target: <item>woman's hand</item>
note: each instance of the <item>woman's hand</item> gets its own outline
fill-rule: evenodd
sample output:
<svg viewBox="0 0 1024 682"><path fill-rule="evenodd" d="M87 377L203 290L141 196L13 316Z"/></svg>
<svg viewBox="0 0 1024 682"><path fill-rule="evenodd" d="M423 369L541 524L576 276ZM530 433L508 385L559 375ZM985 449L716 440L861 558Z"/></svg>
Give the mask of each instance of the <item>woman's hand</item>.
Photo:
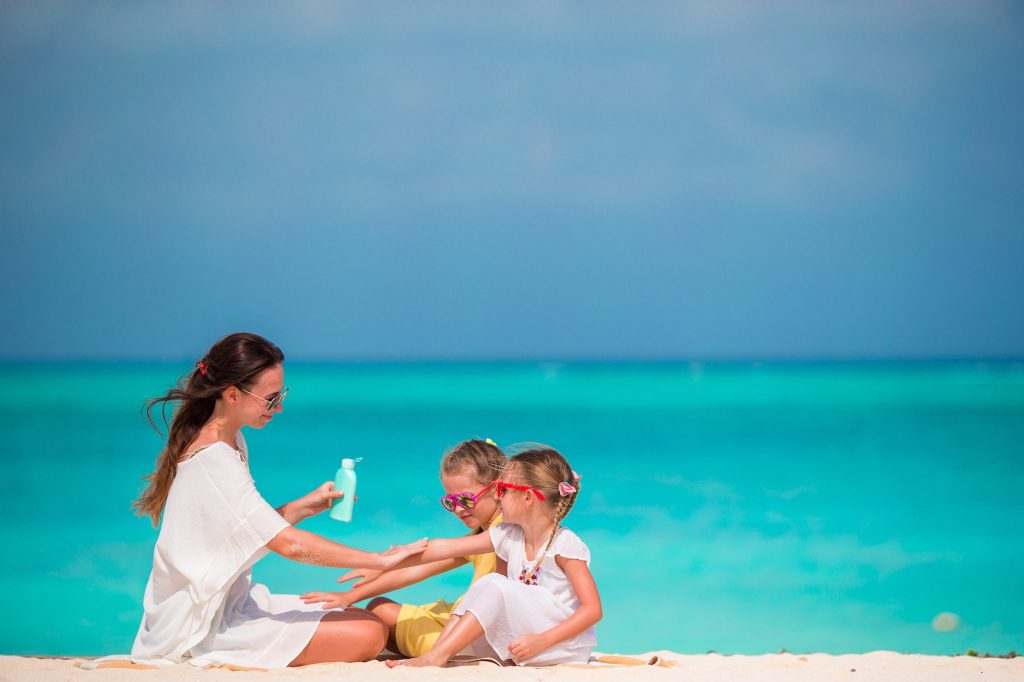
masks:
<svg viewBox="0 0 1024 682"><path fill-rule="evenodd" d="M545 636L541 634L527 634L517 639L510 644L508 648L510 655L518 662L525 661L534 657L550 647Z"/></svg>
<svg viewBox="0 0 1024 682"><path fill-rule="evenodd" d="M355 600L351 598L351 592L312 592L299 595L305 604L323 603L322 609L343 608L348 606Z"/></svg>
<svg viewBox="0 0 1024 682"><path fill-rule="evenodd" d="M380 568L382 571L386 571L394 567L407 558L422 553L426 550L428 542L427 537L412 543L391 547L388 551L378 554L382 561Z"/></svg>
<svg viewBox="0 0 1024 682"><path fill-rule="evenodd" d="M385 572L380 570L365 568L353 570L346 574L338 578L337 582L342 583L359 578L350 587L353 589L367 583L374 581Z"/></svg>
<svg viewBox="0 0 1024 682"><path fill-rule="evenodd" d="M344 496L343 492L334 490L334 482L328 481L306 495L286 505L286 513L282 515L293 524L327 510L332 506L333 501Z"/></svg>

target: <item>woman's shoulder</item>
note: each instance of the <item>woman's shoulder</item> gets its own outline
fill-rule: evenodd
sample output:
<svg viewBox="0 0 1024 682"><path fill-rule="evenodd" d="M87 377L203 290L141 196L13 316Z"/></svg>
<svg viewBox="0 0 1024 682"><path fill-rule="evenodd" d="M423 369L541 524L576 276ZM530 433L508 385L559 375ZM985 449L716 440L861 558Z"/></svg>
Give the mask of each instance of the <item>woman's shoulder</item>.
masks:
<svg viewBox="0 0 1024 682"><path fill-rule="evenodd" d="M242 458L241 450L223 441L215 441L215 442L203 444L196 444L187 449L178 466L202 459L206 461L215 460L226 460L232 462L236 461L241 462Z"/></svg>
<svg viewBox="0 0 1024 682"><path fill-rule="evenodd" d="M218 441L201 446L197 451L194 447L191 456L178 463L174 486L204 490L218 489L221 494L232 498L254 484L251 473L242 453L227 443Z"/></svg>

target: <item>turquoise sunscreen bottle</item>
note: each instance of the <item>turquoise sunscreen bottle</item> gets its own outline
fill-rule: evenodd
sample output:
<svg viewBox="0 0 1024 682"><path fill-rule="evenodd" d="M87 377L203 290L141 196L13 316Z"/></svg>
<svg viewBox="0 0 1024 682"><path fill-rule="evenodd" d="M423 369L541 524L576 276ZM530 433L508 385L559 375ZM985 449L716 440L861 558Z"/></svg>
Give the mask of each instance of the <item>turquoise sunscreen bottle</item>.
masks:
<svg viewBox="0 0 1024 682"><path fill-rule="evenodd" d="M343 492L344 496L333 504L330 513L332 519L347 522L351 521L356 489L357 476L354 469L356 462L361 461L361 458L357 459L344 458L341 462L341 466L337 471L335 481L335 490Z"/></svg>

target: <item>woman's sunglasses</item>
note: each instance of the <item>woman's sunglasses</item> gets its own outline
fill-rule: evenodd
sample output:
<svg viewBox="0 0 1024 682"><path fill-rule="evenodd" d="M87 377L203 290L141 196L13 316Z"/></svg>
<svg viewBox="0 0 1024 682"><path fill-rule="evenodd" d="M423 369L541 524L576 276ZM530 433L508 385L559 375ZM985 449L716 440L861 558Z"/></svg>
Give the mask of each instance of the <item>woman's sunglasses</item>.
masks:
<svg viewBox="0 0 1024 682"><path fill-rule="evenodd" d="M498 499L501 499L508 490L531 491L536 495L539 500L543 501L545 498L543 494L538 489L528 486L497 481L493 484L495 487L495 494Z"/></svg>
<svg viewBox="0 0 1024 682"><path fill-rule="evenodd" d="M494 485L492 482L475 494L464 492L452 494L446 494L440 498L441 505L449 512L455 512L458 505L467 510L474 509L477 500L480 496Z"/></svg>
<svg viewBox="0 0 1024 682"><path fill-rule="evenodd" d="M289 390L286 386L281 392L271 398L265 398L244 389L238 387L242 392L266 403L266 410L271 412L280 405L281 405Z"/></svg>

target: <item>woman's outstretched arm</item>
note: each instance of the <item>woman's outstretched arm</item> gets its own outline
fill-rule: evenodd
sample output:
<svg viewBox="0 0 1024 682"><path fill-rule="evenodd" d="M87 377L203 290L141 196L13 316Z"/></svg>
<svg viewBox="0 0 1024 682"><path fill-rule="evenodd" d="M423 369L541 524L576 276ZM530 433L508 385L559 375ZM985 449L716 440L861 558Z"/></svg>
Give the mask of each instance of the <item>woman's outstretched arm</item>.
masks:
<svg viewBox="0 0 1024 682"><path fill-rule="evenodd" d="M423 552L427 545L426 538L409 544L394 547L383 553L367 552L336 543L315 534L289 526L276 535L265 547L289 560L314 565L341 568L372 568L380 570L388 570L395 567L400 563Z"/></svg>

